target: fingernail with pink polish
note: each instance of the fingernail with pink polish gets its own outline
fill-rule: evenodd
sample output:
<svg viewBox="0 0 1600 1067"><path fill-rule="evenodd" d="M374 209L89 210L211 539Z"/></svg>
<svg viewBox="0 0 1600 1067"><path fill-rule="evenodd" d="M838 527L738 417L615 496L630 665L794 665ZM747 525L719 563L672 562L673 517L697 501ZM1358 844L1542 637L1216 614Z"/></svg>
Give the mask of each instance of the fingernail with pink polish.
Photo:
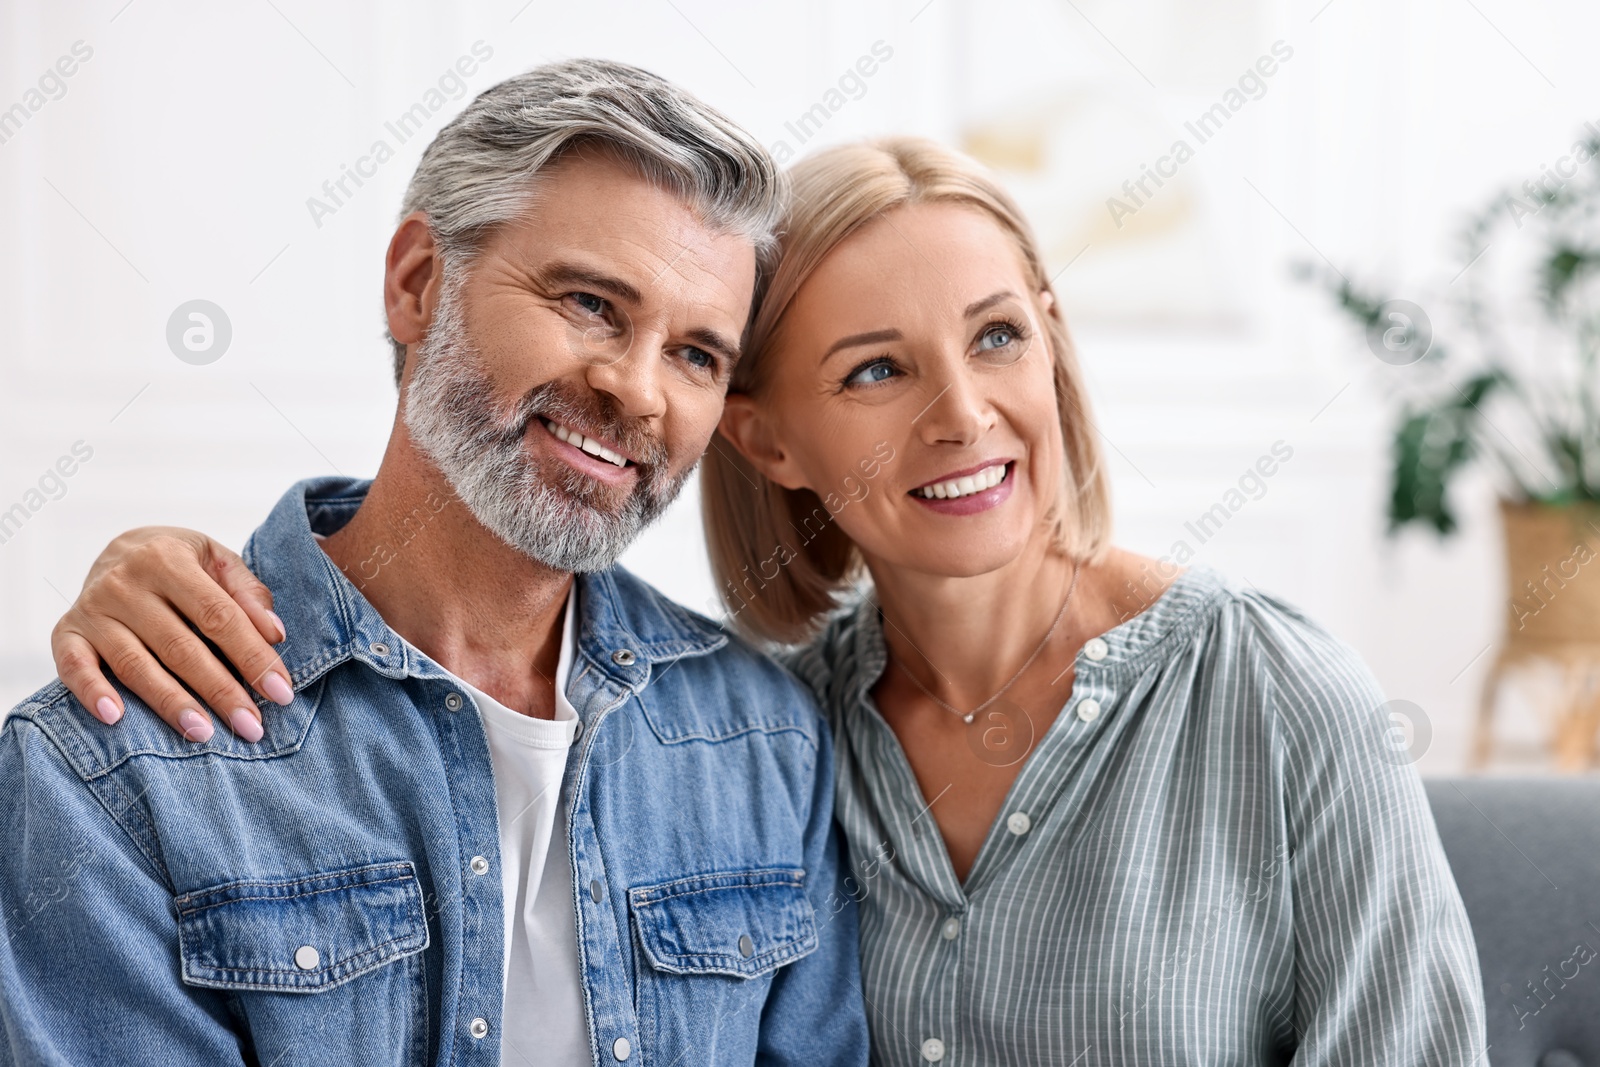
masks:
<svg viewBox="0 0 1600 1067"><path fill-rule="evenodd" d="M96 703L94 710L97 717L103 722L108 725L114 724L121 718L122 712L110 697L101 697Z"/></svg>
<svg viewBox="0 0 1600 1067"><path fill-rule="evenodd" d="M247 742L253 743L259 741L264 733L262 725L249 711L243 708L237 708L229 714L229 722L232 729L237 735Z"/></svg>
<svg viewBox="0 0 1600 1067"><path fill-rule="evenodd" d="M275 643L280 643L286 639L286 628L279 616L272 612L268 612L269 616L278 627L279 638Z"/></svg>
<svg viewBox="0 0 1600 1067"><path fill-rule="evenodd" d="M192 709L186 709L179 714L178 721L179 727L184 737L192 742L200 743L208 740L212 737L214 729L209 719Z"/></svg>
<svg viewBox="0 0 1600 1067"><path fill-rule="evenodd" d="M268 697L280 705L289 705L293 699L293 690L285 679L275 672L268 672L263 679L262 687Z"/></svg>

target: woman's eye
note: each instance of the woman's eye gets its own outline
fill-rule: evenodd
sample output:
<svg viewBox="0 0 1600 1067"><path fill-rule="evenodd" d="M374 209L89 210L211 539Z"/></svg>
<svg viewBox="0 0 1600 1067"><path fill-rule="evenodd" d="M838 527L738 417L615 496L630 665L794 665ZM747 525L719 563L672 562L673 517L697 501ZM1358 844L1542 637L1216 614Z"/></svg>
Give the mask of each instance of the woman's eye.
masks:
<svg viewBox="0 0 1600 1067"><path fill-rule="evenodd" d="M980 339L980 350L991 351L1013 344L1018 338L1013 328L1008 325L1001 324L988 329Z"/></svg>
<svg viewBox="0 0 1600 1067"><path fill-rule="evenodd" d="M853 371L844 384L851 385L873 384L887 380L897 374L896 368L886 360L876 360L865 364Z"/></svg>

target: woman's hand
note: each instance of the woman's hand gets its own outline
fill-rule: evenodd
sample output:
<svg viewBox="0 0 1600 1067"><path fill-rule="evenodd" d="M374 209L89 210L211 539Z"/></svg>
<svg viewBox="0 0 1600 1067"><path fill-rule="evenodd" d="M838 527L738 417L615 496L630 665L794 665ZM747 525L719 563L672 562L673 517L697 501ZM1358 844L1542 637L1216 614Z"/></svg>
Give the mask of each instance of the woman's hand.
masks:
<svg viewBox="0 0 1600 1067"><path fill-rule="evenodd" d="M179 682L185 683L245 741L258 741L264 733L253 699L189 625L215 644L259 693L282 706L293 699L288 672L271 646L287 636L281 621L272 611L272 595L233 551L197 531L174 527L142 527L116 537L96 560L77 600L56 625L51 636L52 655L61 680L80 702L108 724L118 722L124 710L120 697L101 671L101 661L166 723L189 740L203 742L213 735L213 726L204 706Z"/></svg>

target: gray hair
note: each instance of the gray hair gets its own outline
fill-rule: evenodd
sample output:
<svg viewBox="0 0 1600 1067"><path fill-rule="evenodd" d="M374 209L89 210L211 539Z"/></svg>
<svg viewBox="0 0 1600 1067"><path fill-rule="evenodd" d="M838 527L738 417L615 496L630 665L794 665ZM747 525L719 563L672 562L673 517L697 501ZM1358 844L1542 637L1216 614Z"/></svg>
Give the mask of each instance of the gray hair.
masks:
<svg viewBox="0 0 1600 1067"><path fill-rule="evenodd" d="M638 169L641 176L684 198L712 228L750 238L756 249L758 291L776 259L776 227L786 205L787 180L762 144L726 117L660 76L630 65L600 59L579 59L540 66L487 89L439 132L425 152L409 184L400 217L423 211L446 259L466 264L498 226L524 216L532 196L535 175L579 144L601 144ZM407 348L391 337L396 384L401 378Z"/></svg>

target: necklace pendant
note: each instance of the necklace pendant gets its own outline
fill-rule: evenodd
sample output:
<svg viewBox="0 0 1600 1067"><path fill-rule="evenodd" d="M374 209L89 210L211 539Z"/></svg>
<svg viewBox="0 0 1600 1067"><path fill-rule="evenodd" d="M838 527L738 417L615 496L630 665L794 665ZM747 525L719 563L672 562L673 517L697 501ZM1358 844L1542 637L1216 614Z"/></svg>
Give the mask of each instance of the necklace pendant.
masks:
<svg viewBox="0 0 1600 1067"><path fill-rule="evenodd" d="M969 724L973 722L975 716L973 713L969 713L963 716L964 722Z"/></svg>

